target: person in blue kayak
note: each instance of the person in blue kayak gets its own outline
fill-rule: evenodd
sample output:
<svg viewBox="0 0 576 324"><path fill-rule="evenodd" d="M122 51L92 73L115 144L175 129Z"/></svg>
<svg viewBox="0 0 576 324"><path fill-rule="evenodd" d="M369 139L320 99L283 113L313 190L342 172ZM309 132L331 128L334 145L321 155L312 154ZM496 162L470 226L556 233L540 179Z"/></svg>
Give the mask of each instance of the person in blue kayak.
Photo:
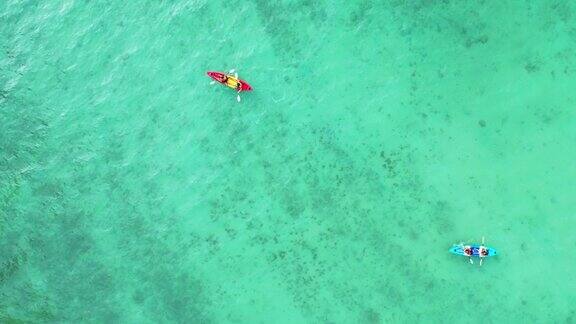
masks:
<svg viewBox="0 0 576 324"><path fill-rule="evenodd" d="M480 266L482 265L483 258L489 255L488 247L484 246L484 237L482 237L482 243L479 248Z"/></svg>
<svg viewBox="0 0 576 324"><path fill-rule="evenodd" d="M472 265L473 263L472 257L473 253L473 249L472 246L468 245L464 245L466 246L462 246L462 249L465 255L469 257L469 260Z"/></svg>

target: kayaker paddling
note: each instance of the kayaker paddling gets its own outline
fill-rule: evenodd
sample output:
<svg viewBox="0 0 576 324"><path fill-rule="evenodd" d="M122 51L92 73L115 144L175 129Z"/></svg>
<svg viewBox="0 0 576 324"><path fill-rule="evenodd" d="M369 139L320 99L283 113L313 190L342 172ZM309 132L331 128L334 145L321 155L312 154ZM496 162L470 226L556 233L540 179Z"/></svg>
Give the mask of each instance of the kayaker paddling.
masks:
<svg viewBox="0 0 576 324"><path fill-rule="evenodd" d="M469 262L473 265L473 257L480 257L479 264L481 266L485 257L489 257L497 255L497 251L493 248L485 246L485 241L483 236L482 239L482 243L476 243L466 244L462 243L456 244L452 246L449 251L454 254L464 256L469 258Z"/></svg>
<svg viewBox="0 0 576 324"><path fill-rule="evenodd" d="M251 91L252 87L246 82L238 78L238 76L234 69L228 72L230 73L216 72L212 72L214 71L207 72L208 76L214 80L210 84L217 82L224 85L237 91L237 101L241 100L240 96L240 92Z"/></svg>
<svg viewBox="0 0 576 324"><path fill-rule="evenodd" d="M479 256L480 258L479 265L482 266L482 262L484 258L485 257L489 255L489 253L488 248L484 246L484 237L482 237L482 243L479 248Z"/></svg>
<svg viewBox="0 0 576 324"><path fill-rule="evenodd" d="M468 246L462 246L463 251L465 255L469 257L469 261L472 265L473 263L472 257L473 255L473 248L471 246L467 245Z"/></svg>

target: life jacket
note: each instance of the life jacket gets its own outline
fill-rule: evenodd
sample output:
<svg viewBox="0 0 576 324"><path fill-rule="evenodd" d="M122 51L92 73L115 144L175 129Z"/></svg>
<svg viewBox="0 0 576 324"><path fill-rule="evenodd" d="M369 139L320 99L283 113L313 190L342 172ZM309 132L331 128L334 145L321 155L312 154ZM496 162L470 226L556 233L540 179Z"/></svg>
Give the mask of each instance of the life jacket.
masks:
<svg viewBox="0 0 576 324"><path fill-rule="evenodd" d="M235 89L237 89L240 85L241 84L239 80L233 76L228 75L227 77L226 84L229 87Z"/></svg>

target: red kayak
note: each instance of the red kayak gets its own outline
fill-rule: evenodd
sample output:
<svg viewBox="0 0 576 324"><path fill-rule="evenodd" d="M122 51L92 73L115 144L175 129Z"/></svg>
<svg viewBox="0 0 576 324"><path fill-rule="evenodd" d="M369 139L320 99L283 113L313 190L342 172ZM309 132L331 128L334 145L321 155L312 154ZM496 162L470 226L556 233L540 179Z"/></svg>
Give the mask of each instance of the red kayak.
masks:
<svg viewBox="0 0 576 324"><path fill-rule="evenodd" d="M243 91L251 91L252 87L245 81L237 78L235 76L220 72L209 71L207 74L209 77L216 81L233 89Z"/></svg>

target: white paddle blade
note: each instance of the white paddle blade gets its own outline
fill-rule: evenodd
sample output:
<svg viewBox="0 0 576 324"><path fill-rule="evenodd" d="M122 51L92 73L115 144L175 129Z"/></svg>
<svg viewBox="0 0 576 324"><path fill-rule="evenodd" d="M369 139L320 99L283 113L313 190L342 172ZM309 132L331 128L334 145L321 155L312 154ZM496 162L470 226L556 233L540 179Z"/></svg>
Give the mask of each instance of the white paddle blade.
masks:
<svg viewBox="0 0 576 324"><path fill-rule="evenodd" d="M235 78L238 79L238 74L236 73L234 73Z"/></svg>
<svg viewBox="0 0 576 324"><path fill-rule="evenodd" d="M212 81L211 80L210 85L214 85L216 82L217 81Z"/></svg>
<svg viewBox="0 0 576 324"><path fill-rule="evenodd" d="M228 72L231 74L235 73L236 70L234 69L232 69Z"/></svg>
<svg viewBox="0 0 576 324"><path fill-rule="evenodd" d="M240 95L237 95L237 101L240 102L241 100L241 99Z"/></svg>
<svg viewBox="0 0 576 324"><path fill-rule="evenodd" d="M480 258L480 262L479 265L482 266L482 264L483 258Z"/></svg>
<svg viewBox="0 0 576 324"><path fill-rule="evenodd" d="M473 264L473 261L471 257L469 258L470 264Z"/></svg>

